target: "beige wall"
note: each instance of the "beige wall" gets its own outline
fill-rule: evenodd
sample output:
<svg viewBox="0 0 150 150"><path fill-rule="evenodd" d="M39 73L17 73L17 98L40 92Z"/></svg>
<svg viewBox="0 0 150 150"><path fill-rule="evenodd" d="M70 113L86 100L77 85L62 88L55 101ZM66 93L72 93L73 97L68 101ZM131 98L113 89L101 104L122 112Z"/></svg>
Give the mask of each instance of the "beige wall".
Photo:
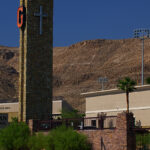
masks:
<svg viewBox="0 0 150 150"><path fill-rule="evenodd" d="M1 103L0 106L0 113L5 113L14 112L18 112L19 111L18 104L19 103Z"/></svg>
<svg viewBox="0 0 150 150"><path fill-rule="evenodd" d="M90 94L86 94L86 117L96 117L98 112L106 112L108 116L109 115L115 115L119 112L125 111L126 109L126 97L125 93L120 93L114 94L115 92L113 91L112 93L110 92L105 95L105 91L100 93L98 94L100 95L93 96L92 97L90 92ZM139 91L131 93L130 94L129 99L130 97L130 109L134 114L136 118L136 122L140 120L142 124L142 126L150 126L150 116L149 118L150 112L150 88L149 90L143 91Z"/></svg>
<svg viewBox="0 0 150 150"><path fill-rule="evenodd" d="M17 117L18 117L19 107L19 103L1 103L0 106L0 112L1 114L8 113L8 122L11 122L12 119L10 118ZM57 114L61 114L62 106L63 108L62 104L62 100L57 100L59 101L53 101L52 106L53 104L52 114L55 114L53 115Z"/></svg>
<svg viewBox="0 0 150 150"><path fill-rule="evenodd" d="M17 117L18 117L18 112L19 110L18 103L1 103L0 106L0 113L3 114L7 113L8 115L8 122L11 122L12 120L12 118Z"/></svg>
<svg viewBox="0 0 150 150"><path fill-rule="evenodd" d="M62 108L62 100L58 100L60 101L53 101L52 113L53 115L57 114L61 114Z"/></svg>
<svg viewBox="0 0 150 150"><path fill-rule="evenodd" d="M12 118L18 118L18 112L12 112L8 113L8 122L11 122L12 120Z"/></svg>

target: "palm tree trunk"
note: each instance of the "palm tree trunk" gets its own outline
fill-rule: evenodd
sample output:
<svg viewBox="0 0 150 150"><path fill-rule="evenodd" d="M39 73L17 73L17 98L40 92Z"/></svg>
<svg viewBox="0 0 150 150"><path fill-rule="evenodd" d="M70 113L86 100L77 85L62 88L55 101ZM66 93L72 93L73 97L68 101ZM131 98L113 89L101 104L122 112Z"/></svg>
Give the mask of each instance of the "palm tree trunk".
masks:
<svg viewBox="0 0 150 150"><path fill-rule="evenodd" d="M127 113L129 113L129 92L126 92L126 96L127 108Z"/></svg>

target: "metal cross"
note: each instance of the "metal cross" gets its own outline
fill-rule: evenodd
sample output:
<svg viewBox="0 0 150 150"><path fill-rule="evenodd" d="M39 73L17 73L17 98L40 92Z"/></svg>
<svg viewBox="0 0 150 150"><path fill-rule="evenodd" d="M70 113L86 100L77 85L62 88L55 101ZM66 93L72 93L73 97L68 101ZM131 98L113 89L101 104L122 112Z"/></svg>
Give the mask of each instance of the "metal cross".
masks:
<svg viewBox="0 0 150 150"><path fill-rule="evenodd" d="M38 13L34 13L34 16L40 17L40 35L42 35L42 31L43 21L43 17L47 17L48 15L47 14L43 14L43 6L40 6L40 12Z"/></svg>

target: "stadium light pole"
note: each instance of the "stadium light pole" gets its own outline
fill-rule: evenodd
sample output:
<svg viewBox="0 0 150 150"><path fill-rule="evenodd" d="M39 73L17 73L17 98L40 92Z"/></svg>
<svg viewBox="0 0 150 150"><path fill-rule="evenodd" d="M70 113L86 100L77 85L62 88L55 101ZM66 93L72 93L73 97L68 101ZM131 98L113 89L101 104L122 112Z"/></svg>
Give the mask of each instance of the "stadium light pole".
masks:
<svg viewBox="0 0 150 150"><path fill-rule="evenodd" d="M101 84L102 90L104 90L104 83L108 82L108 79L105 77L99 77L98 80L98 82L102 83Z"/></svg>
<svg viewBox="0 0 150 150"><path fill-rule="evenodd" d="M142 62L141 77L141 84L144 85L144 43L145 37L149 38L150 30L148 29L137 29L135 30L134 31L134 38L137 38L141 39L142 43Z"/></svg>

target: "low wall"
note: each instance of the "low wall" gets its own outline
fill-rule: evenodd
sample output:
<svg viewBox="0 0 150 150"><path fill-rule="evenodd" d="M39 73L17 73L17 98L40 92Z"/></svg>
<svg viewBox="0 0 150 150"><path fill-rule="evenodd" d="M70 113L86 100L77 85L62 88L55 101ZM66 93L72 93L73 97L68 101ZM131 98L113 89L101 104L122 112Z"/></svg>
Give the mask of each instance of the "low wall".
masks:
<svg viewBox="0 0 150 150"><path fill-rule="evenodd" d="M135 136L133 129L134 127L134 121L133 114L120 113L119 115L118 113L116 125L116 129L111 130L113 129L94 130L85 130L79 131L79 132L84 134L88 136L89 139L92 144L93 150L134 150L136 149Z"/></svg>
<svg viewBox="0 0 150 150"><path fill-rule="evenodd" d="M124 112L117 115L116 126L116 128L114 129L102 129L84 130L80 130L77 132L87 135L89 140L92 144L92 150L136 150L136 144L134 128L134 118L132 113L128 114ZM29 129L30 127L31 131L36 131L33 129L36 129L38 124L39 123L35 120L29 120Z"/></svg>

